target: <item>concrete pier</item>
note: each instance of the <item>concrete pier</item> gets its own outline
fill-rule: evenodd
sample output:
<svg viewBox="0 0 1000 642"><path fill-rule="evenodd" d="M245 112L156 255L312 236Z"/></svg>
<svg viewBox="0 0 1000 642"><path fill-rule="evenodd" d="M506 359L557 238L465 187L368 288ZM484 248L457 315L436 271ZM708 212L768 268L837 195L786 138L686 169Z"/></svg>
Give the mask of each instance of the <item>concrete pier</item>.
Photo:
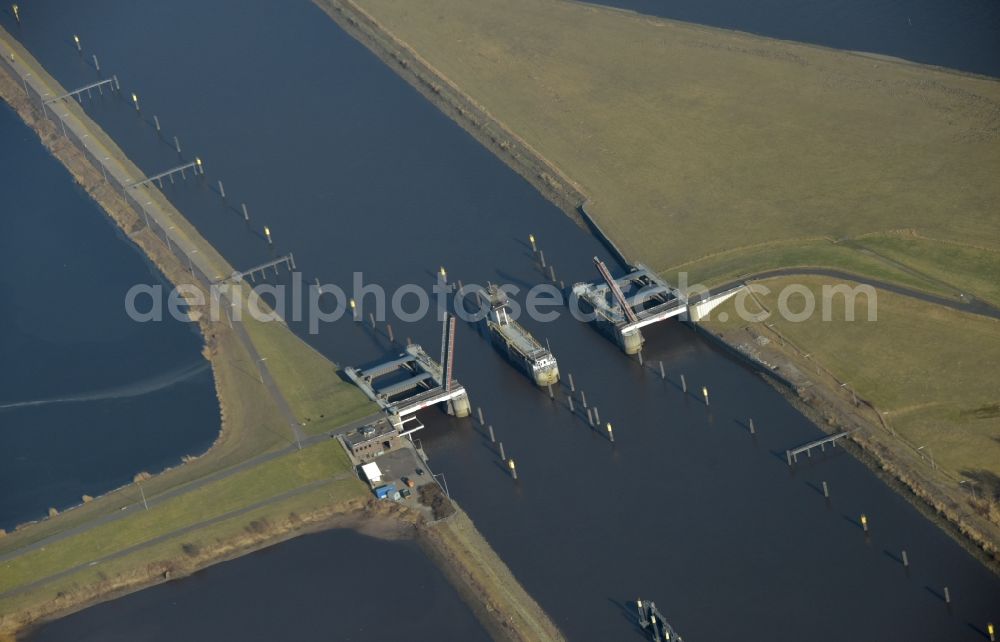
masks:
<svg viewBox="0 0 1000 642"><path fill-rule="evenodd" d="M190 169L196 174L200 173L201 169L201 164L200 160L196 158L196 160L189 163L183 164L167 170L156 175L132 183L129 187L135 188L157 182L162 188L162 178L169 178L172 180L173 174L181 174L182 178L186 177L185 174L186 170Z"/></svg>
<svg viewBox="0 0 1000 642"><path fill-rule="evenodd" d="M116 90L116 84L114 79L106 79L86 85L58 96L45 100L43 104L48 105L71 97L78 100L82 100L82 95L85 91L90 96L92 90L97 89L99 93L103 93L103 88L106 84L110 90Z"/></svg>
<svg viewBox="0 0 1000 642"><path fill-rule="evenodd" d="M823 452L828 444L835 448L837 441L849 435L853 431L845 431L834 435L811 442L790 450L786 450L786 462L790 466L797 462L797 456L803 452L810 456L813 449L818 448Z"/></svg>
<svg viewBox="0 0 1000 642"><path fill-rule="evenodd" d="M270 261L252 267L244 271L234 271L230 277L234 282L249 276L253 283L255 280L255 275L259 274L263 279L266 275L266 270L272 268L277 272L277 267L283 265L291 271L295 268L294 257L290 252L289 254Z"/></svg>

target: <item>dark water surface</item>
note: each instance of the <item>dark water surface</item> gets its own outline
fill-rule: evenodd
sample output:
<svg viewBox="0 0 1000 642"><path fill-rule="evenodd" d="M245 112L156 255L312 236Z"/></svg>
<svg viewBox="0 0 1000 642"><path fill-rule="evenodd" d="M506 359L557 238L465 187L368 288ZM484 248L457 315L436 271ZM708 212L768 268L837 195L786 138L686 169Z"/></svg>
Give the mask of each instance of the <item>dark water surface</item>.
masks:
<svg viewBox="0 0 1000 642"><path fill-rule="evenodd" d="M980 640L985 622L999 618L1000 580L851 457L835 452L788 471L782 451L822 434L763 381L682 326L670 324L647 331L646 362L666 361L669 382L627 358L592 329L564 316L550 324L521 319L540 338L548 338L562 365L616 430L615 446L532 386L468 326L460 326L455 370L519 466L520 482L513 484L473 421L450 419L433 409L422 414L428 428L420 435L434 467L517 577L573 640L640 640L624 603L635 598L654 599L679 631L690 640ZM595 278L591 256L608 258L600 245L307 2L144 2L36 3L18 36L64 85L77 86L96 77L69 40L75 32L143 103L143 114L111 96L88 103L87 109L143 169L152 174L177 161L177 155L148 124L157 113L168 136L179 135L187 158L196 153L206 160L207 180L167 187L169 197L238 268L293 250L305 279L350 285L353 270L390 289L412 281L428 288L439 265L464 282L507 282L525 287L540 281L525 239L532 232L565 282ZM318 349L343 365L370 362L390 350L385 340L344 319L307 338ZM409 324L393 319L396 337L410 336L436 353L440 326L428 319ZM674 384L683 372L695 391L705 384L711 389L711 409ZM274 582L309 581L310 570L292 568L271 574ZM232 636L260 640L253 625L232 624ZM855 523L862 512L870 516L873 531L867 539ZM905 547L912 563L908 573L893 558ZM221 177L231 201L224 203L212 188ZM955 601L949 610L938 595L947 584ZM259 233L266 223L275 236L270 250ZM759 427L756 440L741 425L750 416ZM235 209L244 200L252 215L248 226ZM833 501L826 503L816 487L829 482ZM306 618L297 621L305 632L317 623Z"/></svg>
<svg viewBox="0 0 1000 642"><path fill-rule="evenodd" d="M834 48L882 54L922 63L993 76L1000 76L1000 3L995 0L961 0L953 2L933 0L592 0L596 3L627 9L646 14Z"/></svg>
<svg viewBox="0 0 1000 642"><path fill-rule="evenodd" d="M490 639L444 577L412 541L382 541L344 530L335 530L302 537L205 570L183 580L167 583L88 609L41 627L28 638L33 642L152 642L246 640L248 630L261 640L334 641L409 640L415 642L451 640L474 642Z"/></svg>
<svg viewBox="0 0 1000 642"><path fill-rule="evenodd" d="M97 495L128 482L141 470L155 471L178 462L182 455L204 452L219 432L219 411L210 371L200 352L202 343L196 329L179 322L139 325L127 318L123 303L126 290L135 283L158 283L163 277L119 231L7 105L0 103L0 186L2 190L0 252L7 266L0 274L0 438L0 529L44 516L49 507L63 508L78 503L84 493Z"/></svg>

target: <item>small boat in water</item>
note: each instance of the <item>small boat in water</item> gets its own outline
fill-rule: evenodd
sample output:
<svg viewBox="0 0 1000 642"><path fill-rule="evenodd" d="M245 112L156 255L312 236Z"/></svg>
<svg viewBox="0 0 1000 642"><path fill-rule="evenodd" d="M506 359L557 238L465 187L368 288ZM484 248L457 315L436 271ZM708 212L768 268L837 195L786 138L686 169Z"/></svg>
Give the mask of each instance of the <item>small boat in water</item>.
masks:
<svg viewBox="0 0 1000 642"><path fill-rule="evenodd" d="M636 604L638 612L638 618L641 628L648 633L654 642L682 642L682 639L666 621L662 614L657 608L654 602L650 601L637 600Z"/></svg>
<svg viewBox="0 0 1000 642"><path fill-rule="evenodd" d="M506 294L495 285L490 285L480 296L485 299L489 307L484 323L494 346L515 365L531 377L539 387L544 387L557 383L559 379L558 363L550 350L543 346L522 326L511 317Z"/></svg>

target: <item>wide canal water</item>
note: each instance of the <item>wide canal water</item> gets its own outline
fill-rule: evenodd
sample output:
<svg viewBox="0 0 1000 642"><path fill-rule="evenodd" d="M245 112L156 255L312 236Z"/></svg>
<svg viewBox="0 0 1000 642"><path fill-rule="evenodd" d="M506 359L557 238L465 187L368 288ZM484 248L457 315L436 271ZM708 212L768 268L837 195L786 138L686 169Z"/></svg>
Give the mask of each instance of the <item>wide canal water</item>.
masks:
<svg viewBox="0 0 1000 642"><path fill-rule="evenodd" d="M647 332L646 363L666 362L668 381L624 356L597 332L565 315L548 324L521 319L540 338L549 338L563 368L616 428L613 446L520 375L468 326L460 326L455 371L517 462L521 482L513 483L472 420L453 420L434 410L422 414L428 428L420 435L434 467L520 581L573 640L638 639L625 603L638 597L656 600L675 627L691 640L842 640L847 639L976 640L1000 603L1000 580L849 455L833 453L789 471L782 452L823 434L762 380L679 324L664 325ZM35 3L18 36L67 88L93 80L89 53L142 99L143 113L112 96L86 103L88 111L148 174L172 166L178 156L149 124L157 113L167 138L179 135L186 158L198 153L206 162L208 178L166 188L169 197L238 268L293 250L305 280L349 285L354 270L389 289L411 282L428 288L439 265L467 283L492 281L527 286L541 281L525 239L532 232L565 282L595 279L591 256L608 258L602 247L309 3L145 2ZM389 351L386 340L345 319L306 339L343 365L371 362ZM409 324L392 320L398 338L410 336L436 354L441 329L433 318ZM694 390L710 387L711 409L675 385L682 372ZM294 585L312 570L291 567L271 580ZM868 514L874 527L867 538L856 524L860 513ZM269 249L261 237L262 225L270 225L276 245ZM912 563L908 572L894 558L905 547ZM87 55L78 56L70 37L80 33ZM753 439L741 423L753 417L759 432ZM216 179L224 180L228 204L213 190ZM817 488L825 479L833 499L826 503ZM250 207L249 226L236 209L241 201ZM951 589L951 609L939 596L944 585ZM233 633L254 637L252 624Z"/></svg>
<svg viewBox="0 0 1000 642"><path fill-rule="evenodd" d="M98 495L130 481L139 470L155 472L178 462L183 455L203 453L219 434L220 416L209 364L201 355L202 342L196 327L176 321L145 325L133 323L125 314L123 294L135 283L164 283L162 276L122 234L7 105L0 102L0 184L3 194L0 252L7 265L0 277L0 424L0 529L45 516L50 506L61 509L80 502L82 494Z"/></svg>

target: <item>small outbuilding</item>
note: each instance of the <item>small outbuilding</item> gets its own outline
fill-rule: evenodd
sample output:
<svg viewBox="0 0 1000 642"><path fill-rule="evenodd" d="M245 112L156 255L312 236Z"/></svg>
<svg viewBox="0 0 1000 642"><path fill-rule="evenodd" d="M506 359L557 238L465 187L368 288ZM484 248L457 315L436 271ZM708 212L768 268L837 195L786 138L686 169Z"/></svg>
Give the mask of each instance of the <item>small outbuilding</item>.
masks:
<svg viewBox="0 0 1000 642"><path fill-rule="evenodd" d="M366 479L373 485L380 483L382 478L382 473L376 462L368 462L370 463L363 464L361 468Z"/></svg>
<svg viewBox="0 0 1000 642"><path fill-rule="evenodd" d="M398 501L401 497L394 483L388 483L388 484L375 488L374 491L377 498L381 500L390 499Z"/></svg>

